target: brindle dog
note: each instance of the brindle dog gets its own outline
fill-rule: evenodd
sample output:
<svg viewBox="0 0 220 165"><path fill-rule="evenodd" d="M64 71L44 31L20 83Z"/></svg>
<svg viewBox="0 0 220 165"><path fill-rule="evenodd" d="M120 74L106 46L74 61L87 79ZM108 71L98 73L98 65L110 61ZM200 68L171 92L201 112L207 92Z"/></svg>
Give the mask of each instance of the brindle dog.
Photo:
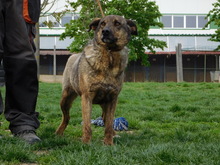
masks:
<svg viewBox="0 0 220 165"><path fill-rule="evenodd" d="M105 134L104 143L108 145L113 145L113 137L115 133L113 129L113 120L117 102L118 96L121 90L124 76L124 72L128 59L127 55L129 50L125 47L132 35L137 35L137 27L133 21L124 19L123 17L115 15L110 15L101 19L97 18L90 25L89 32L91 29L95 30L95 38L85 47L83 52L79 54L75 54L70 57L65 68L64 73L62 98L60 103L63 114L62 122L56 132L57 135L62 135L68 124L70 118L69 111L73 101L78 95L81 96L83 127L83 136L82 141L85 143L89 143L92 135L91 124L91 120L92 104L99 104L102 109L102 116L105 126Z"/></svg>

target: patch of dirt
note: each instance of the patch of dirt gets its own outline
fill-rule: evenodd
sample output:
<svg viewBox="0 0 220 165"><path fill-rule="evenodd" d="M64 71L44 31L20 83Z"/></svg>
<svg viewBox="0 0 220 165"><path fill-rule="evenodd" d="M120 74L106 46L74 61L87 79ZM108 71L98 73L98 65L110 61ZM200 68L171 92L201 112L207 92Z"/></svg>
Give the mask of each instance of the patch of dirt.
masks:
<svg viewBox="0 0 220 165"><path fill-rule="evenodd" d="M33 152L37 155L45 155L49 154L49 151L44 150L38 150L40 151L35 151Z"/></svg>
<svg viewBox="0 0 220 165"><path fill-rule="evenodd" d="M64 76L60 75L55 75L57 76L51 75L40 75L39 80L39 81L43 82L52 83L56 83L54 82L59 83L63 82L62 81L62 77Z"/></svg>

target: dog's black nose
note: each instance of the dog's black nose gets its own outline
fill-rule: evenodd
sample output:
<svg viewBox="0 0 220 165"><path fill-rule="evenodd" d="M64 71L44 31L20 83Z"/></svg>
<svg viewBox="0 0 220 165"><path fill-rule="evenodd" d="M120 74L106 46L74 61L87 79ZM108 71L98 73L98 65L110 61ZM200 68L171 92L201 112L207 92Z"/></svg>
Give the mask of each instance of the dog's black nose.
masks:
<svg viewBox="0 0 220 165"><path fill-rule="evenodd" d="M117 40L112 33L111 29L107 27L105 27L102 31L102 38L101 39L104 43L111 44L117 41Z"/></svg>
<svg viewBox="0 0 220 165"><path fill-rule="evenodd" d="M110 30L106 28L107 29L103 29L102 32L102 33L104 36L108 36L110 34Z"/></svg>

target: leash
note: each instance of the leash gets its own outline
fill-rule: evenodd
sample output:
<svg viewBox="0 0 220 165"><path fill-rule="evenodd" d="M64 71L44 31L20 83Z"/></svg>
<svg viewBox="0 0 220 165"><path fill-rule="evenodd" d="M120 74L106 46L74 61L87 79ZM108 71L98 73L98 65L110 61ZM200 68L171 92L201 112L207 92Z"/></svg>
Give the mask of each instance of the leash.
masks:
<svg viewBox="0 0 220 165"><path fill-rule="evenodd" d="M101 0L96 0L97 3L99 7L100 11L102 15L102 17L105 17L105 15L102 9L102 7L100 1Z"/></svg>

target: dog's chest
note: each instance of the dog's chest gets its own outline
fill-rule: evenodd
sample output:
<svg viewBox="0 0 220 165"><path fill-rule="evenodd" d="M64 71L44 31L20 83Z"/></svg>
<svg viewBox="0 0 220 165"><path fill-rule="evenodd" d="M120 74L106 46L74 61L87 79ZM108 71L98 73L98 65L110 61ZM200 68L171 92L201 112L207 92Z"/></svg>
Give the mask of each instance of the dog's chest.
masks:
<svg viewBox="0 0 220 165"><path fill-rule="evenodd" d="M88 67L81 67L81 72L80 70L81 75L85 75L83 77L84 82L86 82L89 92L93 93L93 103L96 104L101 104L107 102L114 99L119 93L121 89L123 80L124 71L127 64L127 52L128 54L127 48L122 49L121 51L113 52L110 51L103 48L94 48L94 46L92 45L88 45L84 50L84 57L82 61L83 65Z"/></svg>
<svg viewBox="0 0 220 165"><path fill-rule="evenodd" d="M121 86L113 85L114 84L98 83L93 83L95 84L91 84L90 88L90 92L94 93L93 103L96 104L100 104L108 102L114 99L119 93L121 89Z"/></svg>
<svg viewBox="0 0 220 165"><path fill-rule="evenodd" d="M102 49L98 50L90 49L90 51L86 51L85 54L86 60L89 64L91 68L91 70L90 71L92 76L98 77L102 76L101 77L105 78L111 77L111 78L120 76L120 75L124 70L127 64L127 51L123 50L118 52L113 52Z"/></svg>

